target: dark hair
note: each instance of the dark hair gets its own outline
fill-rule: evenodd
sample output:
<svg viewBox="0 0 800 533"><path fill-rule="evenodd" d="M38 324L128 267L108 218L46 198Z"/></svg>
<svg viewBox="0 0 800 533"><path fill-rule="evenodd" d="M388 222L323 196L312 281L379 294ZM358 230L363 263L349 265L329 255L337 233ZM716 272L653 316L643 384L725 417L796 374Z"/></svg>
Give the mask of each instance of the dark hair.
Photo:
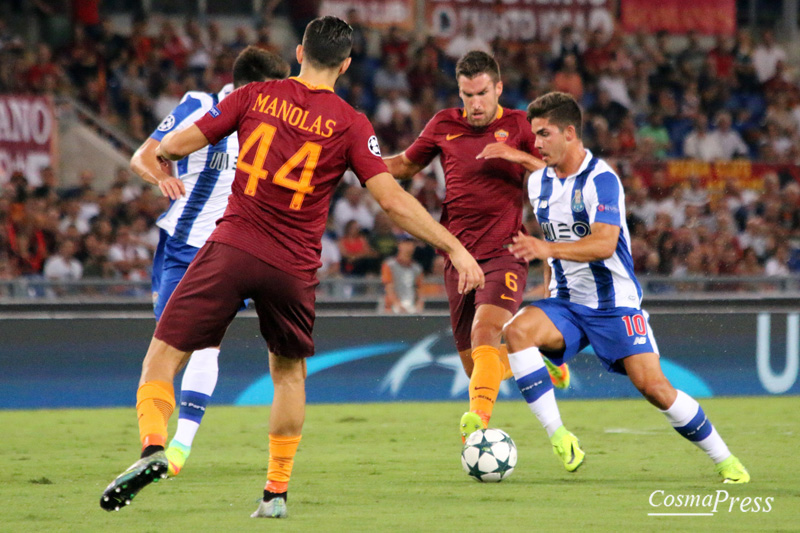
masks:
<svg viewBox="0 0 800 533"><path fill-rule="evenodd" d="M582 138L582 112L576 100L569 94L561 92L551 92L541 96L530 103L527 109L528 122L535 118L543 118L558 126L562 131L571 124L574 127L578 138Z"/></svg>
<svg viewBox="0 0 800 533"><path fill-rule="evenodd" d="M290 69L289 65L280 57L273 53L252 45L245 48L236 58L233 67L233 74L234 86L237 88L251 82L255 82L279 79L284 79L289 75Z"/></svg>
<svg viewBox="0 0 800 533"><path fill-rule="evenodd" d="M500 71L499 66L495 59L489 53L474 50L467 53L458 60L456 67L456 78L464 76L470 79L484 73L489 75L495 83L500 82Z"/></svg>
<svg viewBox="0 0 800 533"><path fill-rule="evenodd" d="M304 58L317 68L336 68L351 55L353 28L344 21L336 17L330 16L323 16L315 19L308 24L305 30L302 42L304 53Z"/></svg>

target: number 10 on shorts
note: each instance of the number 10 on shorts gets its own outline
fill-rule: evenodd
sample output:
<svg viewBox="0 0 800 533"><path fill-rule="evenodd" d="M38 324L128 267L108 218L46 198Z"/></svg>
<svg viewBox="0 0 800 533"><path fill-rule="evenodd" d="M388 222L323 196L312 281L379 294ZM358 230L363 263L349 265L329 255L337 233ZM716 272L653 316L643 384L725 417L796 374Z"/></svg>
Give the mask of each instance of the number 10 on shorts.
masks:
<svg viewBox="0 0 800 533"><path fill-rule="evenodd" d="M630 316L623 316L621 318L625 325L627 334L630 337L635 335L640 336L647 336L647 323L642 313Z"/></svg>

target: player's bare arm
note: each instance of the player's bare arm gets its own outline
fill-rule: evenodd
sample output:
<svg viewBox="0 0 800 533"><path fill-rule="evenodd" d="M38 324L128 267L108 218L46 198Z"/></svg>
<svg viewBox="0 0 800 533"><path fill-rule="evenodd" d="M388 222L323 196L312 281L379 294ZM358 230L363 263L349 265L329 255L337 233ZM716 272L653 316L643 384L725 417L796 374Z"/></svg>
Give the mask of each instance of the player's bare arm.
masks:
<svg viewBox="0 0 800 533"><path fill-rule="evenodd" d="M408 159L404 152L403 153L383 159L387 166L390 174L391 174L397 179L410 179L424 168L424 166L414 163Z"/></svg>
<svg viewBox="0 0 800 533"><path fill-rule="evenodd" d="M546 165L544 161L526 152L513 148L502 141L486 145L482 151L476 157L476 159L486 159L499 158L522 165L525 169L531 172L544 168Z"/></svg>
<svg viewBox="0 0 800 533"><path fill-rule="evenodd" d="M176 200L185 194L185 188L183 182L179 179L170 175L167 171L169 163L159 159L156 154L156 150L160 142L152 138L148 138L136 151L131 158L130 165L131 170L149 183L157 185L161 191L163 195L173 200Z"/></svg>
<svg viewBox="0 0 800 533"><path fill-rule="evenodd" d="M591 234L576 241L570 242L550 242L526 235L521 232L513 238L513 243L509 250L517 257L527 260L552 258L584 263L603 260L607 259L613 255L617 245L620 230L619 226L597 222L591 225Z"/></svg>
<svg viewBox="0 0 800 533"><path fill-rule="evenodd" d="M194 123L192 125L179 131L174 131L167 134L156 149L156 156L173 161L177 161L198 150L203 148L209 144L209 141L198 127Z"/></svg>
<svg viewBox="0 0 800 533"><path fill-rule="evenodd" d="M463 294L477 288L483 288L485 280L483 272L473 257L457 239L434 219L416 199L400 187L390 173L381 173L368 180L366 186L371 195L376 199L381 207L397 225L416 237L449 254L452 263L459 273L459 293Z"/></svg>

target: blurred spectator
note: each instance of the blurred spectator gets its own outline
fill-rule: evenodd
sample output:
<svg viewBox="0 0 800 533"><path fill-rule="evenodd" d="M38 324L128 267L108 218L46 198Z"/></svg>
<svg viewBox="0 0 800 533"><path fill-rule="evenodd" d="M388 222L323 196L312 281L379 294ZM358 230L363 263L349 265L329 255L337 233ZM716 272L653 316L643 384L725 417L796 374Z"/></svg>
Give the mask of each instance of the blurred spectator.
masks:
<svg viewBox="0 0 800 533"><path fill-rule="evenodd" d="M319 9L321 0L267 0L264 4L263 20L272 20L277 13L283 12L288 18L294 31L296 38L296 42L300 42L304 33L306 25L319 15Z"/></svg>
<svg viewBox="0 0 800 533"><path fill-rule="evenodd" d="M337 200L333 208L333 215L334 227L337 235L341 237L345 234L345 228L350 221L356 221L359 227L369 230L373 227L374 221L374 216L364 202L364 193L362 188L357 185L353 185L346 188L343 196Z"/></svg>
<svg viewBox="0 0 800 533"><path fill-rule="evenodd" d="M381 261L393 255L397 252L397 244L398 240L395 227L391 220L385 212L380 211L375 215L374 229L370 233L368 241L370 246L376 253Z"/></svg>
<svg viewBox="0 0 800 533"><path fill-rule="evenodd" d="M361 228L356 220L350 220L346 225L343 233L338 243L341 256L341 270L343 274L357 276L364 275L368 273L377 273L380 263L377 259L377 254L370 246Z"/></svg>
<svg viewBox="0 0 800 533"><path fill-rule="evenodd" d="M558 70L567 56L572 55L577 58L582 56L585 46L582 33L572 26L568 24L560 28L551 39L551 47L550 52L553 60L552 65L553 70Z"/></svg>
<svg viewBox="0 0 800 533"><path fill-rule="evenodd" d="M637 138L640 149L640 153L644 159L665 159L670 148L670 141L668 132L663 123L663 118L659 112L654 112L649 115L647 120L644 125L640 127L637 133ZM646 151L643 147L647 147Z"/></svg>
<svg viewBox="0 0 800 533"><path fill-rule="evenodd" d="M123 203L127 203L131 202L140 196L142 191L141 185L138 181L134 182L131 181L131 174L129 169L125 167L117 167L114 180L111 186L121 189L121 200Z"/></svg>
<svg viewBox="0 0 800 533"><path fill-rule="evenodd" d="M369 39L370 29L362 22L358 9L350 8L347 12L346 20L353 29L351 55L351 63L348 74L357 81L363 80L368 76L369 60L368 52L369 48Z"/></svg>
<svg viewBox="0 0 800 533"><path fill-rule="evenodd" d="M485 40L477 35L475 27L472 21L468 20L463 28L463 32L456 35L449 43L444 51L449 58L456 61L468 52L475 50L483 51L492 54L491 45Z"/></svg>
<svg viewBox="0 0 800 533"><path fill-rule="evenodd" d="M251 43L247 28L243 26L238 26L235 30L234 39L230 42L227 45L233 55L237 55Z"/></svg>
<svg viewBox="0 0 800 533"><path fill-rule="evenodd" d="M84 235L88 233L90 229L89 221L81 216L81 207L78 198L66 198L62 204L62 216L60 222L59 228L62 233L67 231L71 227L75 227L79 234Z"/></svg>
<svg viewBox="0 0 800 533"><path fill-rule="evenodd" d="M709 203L710 199L708 190L699 177L695 176L690 176L688 180L688 187L683 188L682 197L682 203L685 205L693 205L705 210Z"/></svg>
<svg viewBox="0 0 800 533"><path fill-rule="evenodd" d="M775 75L778 62L785 62L787 58L786 51L775 40L772 30L765 30L762 35L761 43L754 48L752 55L752 61L754 66L758 81L763 84Z"/></svg>
<svg viewBox="0 0 800 533"><path fill-rule="evenodd" d="M553 80L553 90L568 93L575 97L576 100L580 102L583 96L583 80L581 75L578 71L578 65L576 56L572 54L567 54L563 59L561 68L555 74Z"/></svg>
<svg viewBox="0 0 800 533"><path fill-rule="evenodd" d="M108 243L99 238L94 233L86 236L84 241L83 262L84 267L83 272L84 278L113 278L115 271L108 259Z"/></svg>
<svg viewBox="0 0 800 533"><path fill-rule="evenodd" d="M588 114L592 116L598 116L602 117L606 120L608 125L611 130L616 130L621 123L623 118L629 113L626 107L615 101L611 98L611 94L607 89L599 88L597 94L597 100L588 110Z"/></svg>
<svg viewBox="0 0 800 533"><path fill-rule="evenodd" d="M253 44L255 46L276 54L280 55L281 51L279 46L273 42L270 26L265 21L257 26L256 31L256 39ZM302 39L302 32L298 37Z"/></svg>
<svg viewBox="0 0 800 533"><path fill-rule="evenodd" d="M406 234L400 237L397 244L397 252L395 256L387 259L383 262L381 269L381 277L385 290L384 307L385 311L397 314L408 314L422 311L424 307L424 301L421 294L421 290L424 278L422 267L412 259L416 245L412 236Z"/></svg>
<svg viewBox="0 0 800 533"><path fill-rule="evenodd" d="M764 268L760 265L758 257L753 249L749 248L745 248L743 252L741 260L736 269L736 274L743 276L759 276L764 274Z"/></svg>
<svg viewBox="0 0 800 533"><path fill-rule="evenodd" d="M402 91L392 88L387 91L385 97L380 99L376 108L374 118L375 125L379 127L391 123L398 115L401 120L411 117L414 109L410 100L406 97Z"/></svg>
<svg viewBox="0 0 800 533"><path fill-rule="evenodd" d="M321 266L317 273L317 277L321 280L339 276L341 267L341 256L335 236L329 228L331 224L331 220L329 217L326 230L321 239Z"/></svg>
<svg viewBox="0 0 800 533"><path fill-rule="evenodd" d="M775 251L775 254L767 260L764 269L764 274L768 276L788 276L791 272L789 268L790 254L789 246L785 243L783 243L778 245Z"/></svg>
<svg viewBox="0 0 800 533"><path fill-rule="evenodd" d="M58 281L73 281L81 279L83 275L83 265L75 258L76 246L74 242L70 240L62 240L58 246L57 252L49 257L44 263L43 272L45 278L49 280Z"/></svg>
<svg viewBox="0 0 800 533"><path fill-rule="evenodd" d="M717 114L715 121L716 129L710 135L715 137L720 149L720 159L725 160L729 160L738 157L747 157L749 153L749 149L737 131L732 129L732 119L730 113L726 111L722 111Z"/></svg>
<svg viewBox="0 0 800 533"><path fill-rule="evenodd" d="M396 26L391 26L381 45L381 56L384 60L390 56L395 56L397 59L397 68L403 70L407 70L409 59L409 49L410 43L408 39L403 33L400 27Z"/></svg>
<svg viewBox="0 0 800 533"><path fill-rule="evenodd" d="M599 90L607 92L611 101L615 102L625 108L626 110L631 109L633 103L629 92L628 85L621 70L619 62L615 60L609 63L599 76L597 84Z"/></svg>
<svg viewBox="0 0 800 533"><path fill-rule="evenodd" d="M719 137L711 134L708 129L708 120L704 114L698 114L694 120L694 127L684 140L683 149L684 156L690 158L698 159L709 162L718 160L723 158L723 149Z"/></svg>
<svg viewBox="0 0 800 533"><path fill-rule="evenodd" d="M117 276L127 280L140 281L147 279L147 269L149 268L151 259L147 248L133 240L130 229L126 226L122 226L117 229L114 240L108 250L108 260L115 271Z"/></svg>
<svg viewBox="0 0 800 533"><path fill-rule="evenodd" d="M601 29L596 29L589 33L589 38L586 48L581 57L581 65L588 78L588 81L595 81L601 72L606 69L613 59L613 55L612 51L608 45L608 40Z"/></svg>
<svg viewBox="0 0 800 533"><path fill-rule="evenodd" d="M396 92L401 96L405 97L411 92L406 73L399 65L400 57L396 54L389 54L384 57L382 65L376 72L374 76L373 84L376 94L380 97L385 97L392 91Z"/></svg>

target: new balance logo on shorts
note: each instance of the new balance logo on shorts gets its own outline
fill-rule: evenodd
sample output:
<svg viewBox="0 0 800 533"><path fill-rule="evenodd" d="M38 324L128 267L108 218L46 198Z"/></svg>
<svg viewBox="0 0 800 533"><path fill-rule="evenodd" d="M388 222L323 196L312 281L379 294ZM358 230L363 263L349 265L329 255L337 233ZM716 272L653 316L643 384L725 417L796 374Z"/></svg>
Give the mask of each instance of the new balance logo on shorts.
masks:
<svg viewBox="0 0 800 533"><path fill-rule="evenodd" d="M641 345L646 344L647 340L646 337L636 337L636 338L633 343L635 345Z"/></svg>

